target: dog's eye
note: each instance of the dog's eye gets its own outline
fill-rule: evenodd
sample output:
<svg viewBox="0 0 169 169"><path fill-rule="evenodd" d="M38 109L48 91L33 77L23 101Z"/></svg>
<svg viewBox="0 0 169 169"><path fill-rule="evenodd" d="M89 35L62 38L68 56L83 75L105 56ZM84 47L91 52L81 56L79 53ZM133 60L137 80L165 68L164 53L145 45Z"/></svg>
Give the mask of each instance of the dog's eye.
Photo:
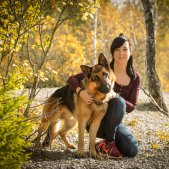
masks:
<svg viewBox="0 0 169 169"><path fill-rule="evenodd" d="M108 73L105 73L104 71L103 76L103 77L107 78L108 77Z"/></svg>
<svg viewBox="0 0 169 169"><path fill-rule="evenodd" d="M94 80L97 81L99 81L101 79L96 75Z"/></svg>

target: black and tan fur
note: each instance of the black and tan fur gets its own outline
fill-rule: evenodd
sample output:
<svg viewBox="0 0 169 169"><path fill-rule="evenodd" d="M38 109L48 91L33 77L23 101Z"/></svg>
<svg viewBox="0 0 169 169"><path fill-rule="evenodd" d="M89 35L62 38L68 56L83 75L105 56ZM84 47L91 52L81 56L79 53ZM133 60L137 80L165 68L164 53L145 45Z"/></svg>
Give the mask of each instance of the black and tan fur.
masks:
<svg viewBox="0 0 169 169"><path fill-rule="evenodd" d="M95 141L97 132L101 121L106 112L107 108L107 102L111 94L115 80L115 76L113 72L109 66L108 62L104 55L101 53L98 59L98 64L91 67L83 65L81 65L81 69L85 76L80 85L81 88L87 90L89 94L93 97L95 101L91 104L86 104L81 98L77 96L77 94L70 89L69 86L65 86L55 91L49 98L44 106L43 111L43 117L40 125L38 129L38 135L36 139L36 143L39 147L40 143L40 138L44 130L50 126L50 135L49 133L50 140L49 145L51 146L53 139L58 135L60 135L62 139L68 148L75 148L74 145L70 144L66 138L66 133L75 126L78 121L78 134L79 134L77 155L80 157L84 155L84 135L85 129L87 124L90 124L89 137L89 151L92 156L96 158ZM64 121L64 125L60 128L59 125L60 119Z"/></svg>

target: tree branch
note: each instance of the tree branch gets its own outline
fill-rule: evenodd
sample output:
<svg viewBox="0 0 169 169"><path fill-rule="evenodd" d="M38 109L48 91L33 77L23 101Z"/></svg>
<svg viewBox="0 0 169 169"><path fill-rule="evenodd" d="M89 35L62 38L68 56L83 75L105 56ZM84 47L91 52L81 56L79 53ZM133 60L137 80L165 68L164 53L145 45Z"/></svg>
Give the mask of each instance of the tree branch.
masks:
<svg viewBox="0 0 169 169"><path fill-rule="evenodd" d="M141 88L143 92L147 95L149 100L153 105L157 107L158 110L168 117L169 117L169 114L161 108L155 100L147 90L143 88Z"/></svg>

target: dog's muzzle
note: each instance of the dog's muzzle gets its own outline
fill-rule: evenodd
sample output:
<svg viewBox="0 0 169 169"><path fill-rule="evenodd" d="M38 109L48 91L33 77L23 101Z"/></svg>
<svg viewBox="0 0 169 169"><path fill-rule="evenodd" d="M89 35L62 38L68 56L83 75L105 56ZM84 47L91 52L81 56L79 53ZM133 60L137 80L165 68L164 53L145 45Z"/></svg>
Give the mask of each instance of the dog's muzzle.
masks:
<svg viewBox="0 0 169 169"><path fill-rule="evenodd" d="M105 94L109 93L111 89L111 85L106 83L102 83L102 84L98 89L100 92Z"/></svg>

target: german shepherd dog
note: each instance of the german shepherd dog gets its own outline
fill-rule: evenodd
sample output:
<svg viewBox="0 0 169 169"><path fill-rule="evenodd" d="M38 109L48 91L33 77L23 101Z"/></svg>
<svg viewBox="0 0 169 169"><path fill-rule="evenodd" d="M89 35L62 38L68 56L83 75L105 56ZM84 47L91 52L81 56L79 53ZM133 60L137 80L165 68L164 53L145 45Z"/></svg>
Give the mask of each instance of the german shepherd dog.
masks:
<svg viewBox="0 0 169 169"><path fill-rule="evenodd" d="M66 133L75 126L78 121L78 145L77 156L81 158L84 154L84 134L86 126L90 124L89 135L89 152L92 157L98 157L95 149L95 145L96 135L101 121L106 112L107 108L107 103L111 96L111 92L113 88L115 80L115 76L112 70L109 66L108 62L104 55L101 53L98 59L98 64L91 67L85 65L81 65L81 69L85 77L80 83L80 87L85 90L94 98L94 102L92 104L88 104L80 97L74 92L70 89L68 85L58 89L48 98L44 106L43 111L43 115L41 123L38 129L38 135L35 140L37 146L41 146L40 141L41 136L43 131L48 128L49 134L50 139L49 140L48 145L51 146L53 140L58 134L64 142L68 148L74 149L75 147L74 145L70 144L66 138ZM59 126L60 119L64 122L61 128Z"/></svg>

